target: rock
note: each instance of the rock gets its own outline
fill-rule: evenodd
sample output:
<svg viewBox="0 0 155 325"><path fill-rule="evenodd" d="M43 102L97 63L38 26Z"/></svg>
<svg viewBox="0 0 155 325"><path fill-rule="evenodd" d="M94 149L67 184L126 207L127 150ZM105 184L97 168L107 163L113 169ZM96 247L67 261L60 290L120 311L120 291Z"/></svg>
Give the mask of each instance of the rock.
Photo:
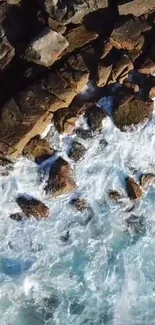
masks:
<svg viewBox="0 0 155 325"><path fill-rule="evenodd" d="M51 148L47 140L40 137L40 135L37 135L30 139L30 140L23 149L22 154L33 161L39 164L40 163L47 159L54 153L54 149Z"/></svg>
<svg viewBox="0 0 155 325"><path fill-rule="evenodd" d="M84 25L82 25L70 30L65 36L69 44L69 45L65 51L64 50L64 54L72 52L77 49L82 47L88 43L89 43L94 40L98 37L98 35L97 33L93 31L89 31Z"/></svg>
<svg viewBox="0 0 155 325"><path fill-rule="evenodd" d="M68 163L60 157L59 157L53 165L52 165L50 170L48 182L46 188L44 189L48 192L52 191L53 196L56 197L59 195L64 194L70 193L76 189L76 184L73 177L73 171Z"/></svg>
<svg viewBox="0 0 155 325"><path fill-rule="evenodd" d="M90 130L86 130L81 128L77 128L76 131L77 138L78 137L86 140L87 139L92 138L92 132Z"/></svg>
<svg viewBox="0 0 155 325"><path fill-rule="evenodd" d="M60 34L46 27L36 38L31 41L27 48L25 52L25 55L29 60L41 65L48 67L52 65L59 58L61 54L64 50L69 45L66 39Z"/></svg>
<svg viewBox="0 0 155 325"><path fill-rule="evenodd" d="M145 74L150 75L154 75L155 73L155 64L150 58L146 58L145 60L138 70L139 72Z"/></svg>
<svg viewBox="0 0 155 325"><path fill-rule="evenodd" d="M110 39L111 44L115 47L119 49L129 50L131 51L135 49L141 49L144 43L144 37L145 36L141 35L142 29L143 28L141 23L139 19L135 18L123 17L123 19L117 22L111 34Z"/></svg>
<svg viewBox="0 0 155 325"><path fill-rule="evenodd" d="M66 30L66 26L60 24L55 20L50 17L48 17L48 24L49 28L55 31L60 34L64 34Z"/></svg>
<svg viewBox="0 0 155 325"><path fill-rule="evenodd" d="M143 174L140 179L140 185L145 189L149 187L149 185L151 185L155 179L155 175L150 173L146 174Z"/></svg>
<svg viewBox="0 0 155 325"><path fill-rule="evenodd" d="M32 216L36 218L36 219L43 218L47 218L49 215L49 209L45 204L38 200L34 198L28 197L24 195L22 195L18 197L17 196L16 201L17 203L26 217L28 217L28 218Z"/></svg>
<svg viewBox="0 0 155 325"><path fill-rule="evenodd" d="M137 216L133 214L131 214L131 216L126 219L125 222L126 228L125 226L126 230L127 230L132 233L137 234L144 234L145 230L145 220L143 216Z"/></svg>
<svg viewBox="0 0 155 325"><path fill-rule="evenodd" d="M22 213L13 213L15 214L11 214L10 217L12 219L16 221L22 221L24 216L23 215Z"/></svg>
<svg viewBox="0 0 155 325"><path fill-rule="evenodd" d="M86 111L85 116L86 119L87 117L87 122L89 127L94 131L98 131L97 132L101 130L102 128L102 121L106 116L105 112L102 109L95 105L91 105Z"/></svg>
<svg viewBox="0 0 155 325"><path fill-rule="evenodd" d="M96 83L98 87L102 87L106 85L109 79L112 69L112 65L106 66L105 66L103 62L100 61L100 62L98 66L97 77L97 81Z"/></svg>
<svg viewBox="0 0 155 325"><path fill-rule="evenodd" d="M110 78L109 79L109 84L119 82L121 84L122 84L124 80L128 77L130 71L134 68L132 60L127 56L123 56L125 57L121 57L113 66L113 67Z"/></svg>
<svg viewBox="0 0 155 325"><path fill-rule="evenodd" d="M117 191L110 190L108 193L110 199L116 202L120 201L120 200L122 197L122 195Z"/></svg>
<svg viewBox="0 0 155 325"><path fill-rule="evenodd" d="M67 24L71 23L75 24L79 24L86 15L93 11L97 10L101 8L107 8L108 6L108 1L106 0L89 0L89 3L84 0L77 1L73 0L68 1L58 0L54 1L44 0L38 0L38 1L51 17L56 20L62 24Z"/></svg>
<svg viewBox="0 0 155 325"><path fill-rule="evenodd" d="M5 65L6 67L14 56L15 54L15 50L8 41L6 37L5 37L1 40L0 47L0 68L1 70L5 68Z"/></svg>
<svg viewBox="0 0 155 325"><path fill-rule="evenodd" d="M11 170L12 171L13 169L13 162L9 159L6 157L2 155L0 155L0 176L8 176Z"/></svg>
<svg viewBox="0 0 155 325"><path fill-rule="evenodd" d="M17 4L22 0L6 0L8 4Z"/></svg>
<svg viewBox="0 0 155 325"><path fill-rule="evenodd" d="M136 84L132 82L128 81L128 79L125 79L123 82L123 86L127 88L127 89L131 91L131 93L135 93L139 92L139 86Z"/></svg>
<svg viewBox="0 0 155 325"><path fill-rule="evenodd" d="M151 88L149 92L149 96L151 99L155 98L155 86L151 87Z"/></svg>
<svg viewBox="0 0 155 325"><path fill-rule="evenodd" d="M71 200L70 203L72 205L79 211L82 212L87 209L88 209L88 205L85 199L75 198Z"/></svg>
<svg viewBox="0 0 155 325"><path fill-rule="evenodd" d="M130 199L133 200L141 199L142 195L142 190L140 186L135 182L133 178L129 177L127 177L126 180L126 187L127 193Z"/></svg>
<svg viewBox="0 0 155 325"><path fill-rule="evenodd" d="M106 44L105 42L102 49L102 53L100 59L102 59L106 57L111 51L113 47L111 43L110 42L106 42Z"/></svg>
<svg viewBox="0 0 155 325"><path fill-rule="evenodd" d="M108 145L107 141L103 138L101 140L100 138L99 144L99 148L100 150L104 150L107 145Z"/></svg>
<svg viewBox="0 0 155 325"><path fill-rule="evenodd" d="M135 96L131 97L129 97L129 101L127 101L119 106L115 111L113 114L113 119L116 126L122 131L128 131L130 126L130 130L132 130L133 126L135 126L141 123L145 123L146 122L152 117L153 107L153 101L149 100L144 102L139 98Z"/></svg>
<svg viewBox="0 0 155 325"><path fill-rule="evenodd" d="M60 240L63 242L67 242L69 240L70 234L68 229L65 233L64 231L64 234L61 235Z"/></svg>
<svg viewBox="0 0 155 325"><path fill-rule="evenodd" d="M70 159L74 160L76 162L82 158L83 158L84 155L86 151L85 147L81 144L75 141L74 141L72 145L72 147L71 151L69 155Z"/></svg>
<svg viewBox="0 0 155 325"><path fill-rule="evenodd" d="M144 14L146 14L154 10L155 8L155 4L154 0L149 0L145 1L139 0L134 0L132 1L121 1L121 3L118 7L119 11L119 14L122 15L133 14L133 15L138 17Z"/></svg>

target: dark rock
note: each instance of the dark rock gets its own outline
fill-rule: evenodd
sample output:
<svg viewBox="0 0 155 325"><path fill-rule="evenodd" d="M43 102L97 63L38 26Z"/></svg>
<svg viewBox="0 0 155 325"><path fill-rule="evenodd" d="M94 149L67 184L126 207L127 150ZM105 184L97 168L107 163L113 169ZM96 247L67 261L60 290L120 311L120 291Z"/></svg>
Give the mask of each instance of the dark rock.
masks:
<svg viewBox="0 0 155 325"><path fill-rule="evenodd" d="M8 41L6 37L5 37L1 40L0 47L0 69L4 69L9 63L14 56L15 54L15 50Z"/></svg>
<svg viewBox="0 0 155 325"><path fill-rule="evenodd" d="M100 131L102 128L102 121L106 116L105 112L102 109L95 105L91 105L93 106L90 106L87 110L85 114L85 118L87 118L87 121L90 128L94 131Z"/></svg>
<svg viewBox="0 0 155 325"><path fill-rule="evenodd" d="M155 179L155 175L150 173L146 174L143 174L140 179L140 185L145 189L149 187L153 182Z"/></svg>
<svg viewBox="0 0 155 325"><path fill-rule="evenodd" d="M123 17L122 20L118 21L114 27L114 29L111 34L110 41L112 45L119 49L132 50L137 49L141 49L144 44L144 36L140 34L143 32L143 27L139 19L140 18L135 18Z"/></svg>
<svg viewBox="0 0 155 325"><path fill-rule="evenodd" d="M48 24L49 28L56 31L57 33L64 34L66 30L66 26L62 25L61 25L55 20L50 17L48 17Z"/></svg>
<svg viewBox="0 0 155 325"><path fill-rule="evenodd" d="M125 220L126 230L127 230L134 234L144 234L145 230L145 220L143 216L137 216L133 214Z"/></svg>
<svg viewBox="0 0 155 325"><path fill-rule="evenodd" d="M77 210L82 212L83 211L87 209L88 209L88 205L85 199L75 198L71 200L70 203L70 204L76 208Z"/></svg>
<svg viewBox="0 0 155 325"><path fill-rule="evenodd" d="M83 158L84 155L86 151L85 147L81 144L75 141L74 141L72 145L72 147L71 151L69 155L70 159L74 160L76 162L82 158Z"/></svg>
<svg viewBox="0 0 155 325"><path fill-rule="evenodd" d="M129 102L128 99L118 107L113 114L113 118L114 122L118 128L122 131L128 131L130 126L130 130L132 130L133 126L135 126L141 123L145 123L146 122L152 117L153 107L153 101L149 100L147 101L143 101L139 98L135 96L133 97L129 97Z"/></svg>
<svg viewBox="0 0 155 325"><path fill-rule="evenodd" d="M36 135L35 137L31 138L29 142L27 143L22 152L23 155L35 162L39 164L40 163L47 159L54 153L54 149L51 148L47 140L40 137L40 135Z"/></svg>
<svg viewBox="0 0 155 325"><path fill-rule="evenodd" d="M139 86L136 84L132 82L128 81L128 79L125 79L123 82L123 86L127 88L130 92L134 94L135 93L139 92Z"/></svg>
<svg viewBox="0 0 155 325"><path fill-rule="evenodd" d="M87 139L92 138L92 134L90 130L86 130L81 128L77 128L76 131L77 138L78 137L86 140Z"/></svg>
<svg viewBox="0 0 155 325"><path fill-rule="evenodd" d="M135 200L143 198L142 197L142 190L139 184L136 183L133 178L129 177L127 177L126 180L126 188L128 196L131 200Z"/></svg>
<svg viewBox="0 0 155 325"><path fill-rule="evenodd" d="M38 64L48 67L52 65L60 56L61 54L64 50L69 45L66 39L60 34L46 27L35 39L31 41L26 50L25 53L26 58Z"/></svg>
<svg viewBox="0 0 155 325"><path fill-rule="evenodd" d="M146 58L144 62L143 62L138 70L139 72L145 74L150 75L154 75L155 73L155 64L150 58Z"/></svg>
<svg viewBox="0 0 155 325"><path fill-rule="evenodd" d="M13 169L13 162L9 159L6 157L2 155L0 155L0 168L1 166L0 171L0 175L3 176L8 176L9 174Z"/></svg>
<svg viewBox="0 0 155 325"><path fill-rule="evenodd" d="M52 165L50 170L48 182L46 188L44 189L48 192L52 191L53 196L55 197L62 194L66 194L71 192L75 190L76 188L76 184L73 177L73 171L68 163L60 157L59 157L53 165Z"/></svg>
<svg viewBox="0 0 155 325"><path fill-rule="evenodd" d="M43 218L47 218L49 215L49 209L45 204L38 200L34 198L30 198L23 195L20 196L16 198L16 200L17 203L26 217L28 217L28 218L32 216L36 218L37 219Z"/></svg>
<svg viewBox="0 0 155 325"><path fill-rule="evenodd" d="M22 221L23 219L23 214L21 213L13 213L15 214L11 214L10 217L12 219L16 221Z"/></svg>
<svg viewBox="0 0 155 325"><path fill-rule="evenodd" d="M67 242L68 241L70 236L69 231L66 231L62 236L61 234L60 240L63 242Z"/></svg>
<svg viewBox="0 0 155 325"><path fill-rule="evenodd" d="M110 199L117 202L121 200L120 199L122 198L122 195L117 191L110 190L108 194Z"/></svg>

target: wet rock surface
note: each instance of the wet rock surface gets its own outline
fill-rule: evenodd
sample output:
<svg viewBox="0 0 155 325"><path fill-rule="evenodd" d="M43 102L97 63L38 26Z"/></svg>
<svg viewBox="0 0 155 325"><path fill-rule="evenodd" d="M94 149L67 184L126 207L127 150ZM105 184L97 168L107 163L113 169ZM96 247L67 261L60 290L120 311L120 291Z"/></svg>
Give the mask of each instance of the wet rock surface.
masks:
<svg viewBox="0 0 155 325"><path fill-rule="evenodd" d="M38 200L34 198L29 197L24 195L22 195L16 198L17 205L18 204L25 216L25 217L29 217L28 218L32 216L36 218L37 219L43 218L47 218L49 215L49 210L47 206L45 204ZM20 215L16 215L14 218L18 217ZM13 219L13 215L12 218Z"/></svg>
<svg viewBox="0 0 155 325"><path fill-rule="evenodd" d="M135 200L139 199L137 200L141 199L142 195L142 190L139 184L135 182L135 180L133 178L129 177L127 177L125 181L126 181L126 188L128 196L131 200Z"/></svg>
<svg viewBox="0 0 155 325"><path fill-rule="evenodd" d="M47 140L40 137L40 135L36 135L35 137L31 138L24 148L22 154L33 161L39 164L40 163L52 156L53 152L54 154L54 149L51 148Z"/></svg>
<svg viewBox="0 0 155 325"><path fill-rule="evenodd" d="M70 152L69 155L70 159L74 160L76 162L80 160L82 158L83 158L86 151L85 147L81 144L75 141L73 141L72 147Z"/></svg>

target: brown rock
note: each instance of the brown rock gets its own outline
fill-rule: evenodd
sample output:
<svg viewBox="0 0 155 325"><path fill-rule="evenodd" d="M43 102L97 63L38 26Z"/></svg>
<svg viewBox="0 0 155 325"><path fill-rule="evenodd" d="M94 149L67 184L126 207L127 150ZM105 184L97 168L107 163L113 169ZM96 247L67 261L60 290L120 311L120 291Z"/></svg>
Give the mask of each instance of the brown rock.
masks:
<svg viewBox="0 0 155 325"><path fill-rule="evenodd" d="M1 69L5 68L6 64L7 66L15 54L15 50L8 41L6 37L5 37L1 40L0 47L0 69Z"/></svg>
<svg viewBox="0 0 155 325"><path fill-rule="evenodd" d="M139 0L135 0L131 1L123 1L123 4L121 3L118 8L119 8L119 14L122 15L133 14L133 15L138 17L144 14L146 14L150 12L155 9L155 4L154 0L149 0L145 1Z"/></svg>
<svg viewBox="0 0 155 325"><path fill-rule="evenodd" d="M97 79L97 85L98 87L102 87L106 85L109 79L112 69L112 65L106 66L101 62L100 62L98 66Z"/></svg>
<svg viewBox="0 0 155 325"><path fill-rule="evenodd" d="M49 176L48 183L45 189L46 189L47 192L52 191L53 196L55 197L62 194L66 194L71 192L75 190L76 188L76 184L73 178L73 172L69 164L64 160L60 157L59 157L51 168L50 171Z"/></svg>
<svg viewBox="0 0 155 325"><path fill-rule="evenodd" d="M105 58L110 52L111 51L113 47L111 43L109 42L108 42L104 43L104 45L102 51L101 59Z"/></svg>
<svg viewBox="0 0 155 325"><path fill-rule="evenodd" d="M150 58L146 58L145 60L138 70L139 72L144 74L151 75L149 74L154 75L155 73L155 64Z"/></svg>
<svg viewBox="0 0 155 325"><path fill-rule="evenodd" d="M150 99L155 98L155 86L151 87L151 88L149 92L149 97L152 98Z"/></svg>
<svg viewBox="0 0 155 325"><path fill-rule="evenodd" d="M123 86L124 86L128 89L133 93L135 93L139 92L139 86L136 84L132 82L128 81L128 79L125 79L123 82Z"/></svg>
<svg viewBox="0 0 155 325"><path fill-rule="evenodd" d="M144 42L144 38L141 34L142 30L142 25L139 19L138 18L134 18L136 19L126 17L121 20L115 25L114 29L111 34L110 41L113 46L119 49L132 50L134 50L136 48L140 49L143 46Z"/></svg>
<svg viewBox="0 0 155 325"><path fill-rule="evenodd" d="M143 174L140 179L140 185L145 189L151 185L155 179L155 175L150 173L148 174Z"/></svg>
<svg viewBox="0 0 155 325"><path fill-rule="evenodd" d="M133 178L129 177L127 177L126 180L126 187L127 193L130 199L132 200L141 199L142 195L142 191L140 186L135 182Z"/></svg>
<svg viewBox="0 0 155 325"><path fill-rule="evenodd" d="M77 49L82 47L88 43L94 40L98 37L98 35L97 33L93 31L89 31L84 25L82 25L70 30L65 36L69 44L68 48L64 51L64 55L65 53L69 53Z"/></svg>
<svg viewBox="0 0 155 325"><path fill-rule="evenodd" d="M127 56L125 56L123 57L113 65L113 67L110 78L109 83L121 82L120 83L122 84L124 80L128 77L130 71L134 68L133 63L129 57Z"/></svg>
<svg viewBox="0 0 155 325"><path fill-rule="evenodd" d="M48 67L52 65L60 56L61 54L64 50L69 45L66 39L60 34L46 27L35 39L31 41L27 48L25 52L25 55L29 60L41 65Z"/></svg>
<svg viewBox="0 0 155 325"><path fill-rule="evenodd" d="M126 102L119 106L117 110L113 113L113 120L117 127L121 129L121 131L125 131L129 130L129 126L132 131L133 126L135 126L141 123L145 123L147 121L152 117L153 107L153 101L149 100L144 102L139 98L135 96L133 97L129 97L129 101L126 100Z"/></svg>
<svg viewBox="0 0 155 325"><path fill-rule="evenodd" d="M83 211L87 209L88 207L87 203L85 199L75 198L76 199L72 199L70 202L70 204L74 206L77 210L82 212Z"/></svg>
<svg viewBox="0 0 155 325"><path fill-rule="evenodd" d="M29 142L27 143L22 152L23 155L35 162L39 164L40 163L47 159L54 153L54 149L51 148L47 140L40 137L40 135L36 135L35 137L31 138Z"/></svg>
<svg viewBox="0 0 155 325"><path fill-rule="evenodd" d="M87 122L90 128L94 131L100 131L102 128L102 121L106 116L105 112L102 109L95 105L90 105L92 106L88 107L87 112L86 110L85 117L87 118Z"/></svg>
<svg viewBox="0 0 155 325"><path fill-rule="evenodd" d="M84 155L86 151L85 147L81 144L75 141L74 141L72 145L72 147L71 151L69 155L70 159L74 160L76 162L82 158L83 158Z"/></svg>
<svg viewBox="0 0 155 325"><path fill-rule="evenodd" d="M122 198L122 195L117 191L110 190L108 194L110 199L117 202Z"/></svg>
<svg viewBox="0 0 155 325"><path fill-rule="evenodd" d="M43 218L47 218L49 215L49 209L45 204L38 200L34 198L29 198L23 195L20 196L16 198L16 200L17 203L26 217L28 217L28 218L32 216L36 218L36 219Z"/></svg>

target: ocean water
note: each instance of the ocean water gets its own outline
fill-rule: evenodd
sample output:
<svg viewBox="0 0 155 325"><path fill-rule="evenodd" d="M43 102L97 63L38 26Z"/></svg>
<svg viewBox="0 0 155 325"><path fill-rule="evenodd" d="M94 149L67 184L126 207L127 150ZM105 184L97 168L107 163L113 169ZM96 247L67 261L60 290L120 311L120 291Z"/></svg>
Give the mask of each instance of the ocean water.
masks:
<svg viewBox="0 0 155 325"><path fill-rule="evenodd" d="M102 132L89 141L81 140L87 149L84 159L76 163L67 159L74 170L76 181L78 185L77 193L86 199L92 210L80 212L68 204L72 194L61 196L55 199L51 195L46 195L44 191L46 176L42 177L42 167L38 167L32 162L22 158L15 162L13 171L7 176L0 177L0 325L149 325L154 325L155 321L155 184L151 185L143 194L143 199L136 203L133 212L136 216L143 217L143 230L135 233L132 228L126 231L125 221L132 213L127 211L134 205L127 197L125 189L125 176L132 176L137 181L142 173L155 173L155 115L152 120L133 132L122 133L114 125L109 116L104 120ZM19 211L14 198L20 193L28 193L43 201L50 209L50 217L46 220L38 221L32 218L21 222L16 222L9 218L9 214ZM54 137L56 145L60 145L61 150L59 154L67 158L65 152L70 142L69 137L59 139L56 133ZM119 190L124 197L121 203L115 203L108 198L108 190ZM108 142L106 147L99 145L101 138ZM61 239L69 230L69 238L66 242ZM48 135L49 141L51 141L52 135Z"/></svg>

